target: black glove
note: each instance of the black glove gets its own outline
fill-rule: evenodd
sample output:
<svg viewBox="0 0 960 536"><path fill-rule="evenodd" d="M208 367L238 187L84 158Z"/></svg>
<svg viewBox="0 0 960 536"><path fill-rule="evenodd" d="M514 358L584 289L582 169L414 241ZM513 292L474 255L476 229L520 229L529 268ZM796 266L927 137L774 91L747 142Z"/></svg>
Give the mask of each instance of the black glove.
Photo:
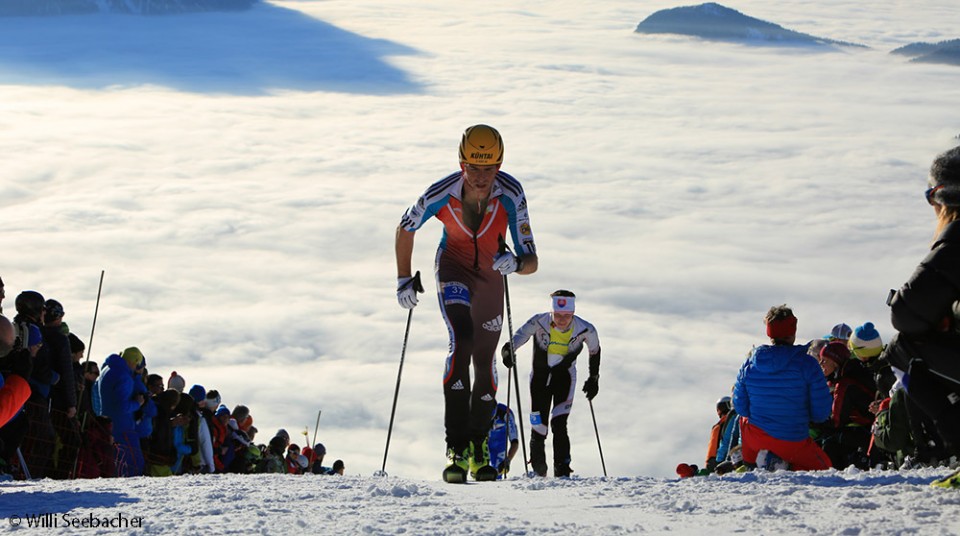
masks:
<svg viewBox="0 0 960 536"><path fill-rule="evenodd" d="M509 461L510 460L505 460L497 467L497 471L499 474L503 474L505 475L509 473L510 466Z"/></svg>
<svg viewBox="0 0 960 536"><path fill-rule="evenodd" d="M584 392L588 400L592 400L598 393L599 389L598 380L598 376L590 376L584 383L582 391Z"/></svg>
<svg viewBox="0 0 960 536"><path fill-rule="evenodd" d="M515 363L511 349L510 342L506 342L503 346L501 350L501 355L503 364L508 368L512 368L515 364Z"/></svg>

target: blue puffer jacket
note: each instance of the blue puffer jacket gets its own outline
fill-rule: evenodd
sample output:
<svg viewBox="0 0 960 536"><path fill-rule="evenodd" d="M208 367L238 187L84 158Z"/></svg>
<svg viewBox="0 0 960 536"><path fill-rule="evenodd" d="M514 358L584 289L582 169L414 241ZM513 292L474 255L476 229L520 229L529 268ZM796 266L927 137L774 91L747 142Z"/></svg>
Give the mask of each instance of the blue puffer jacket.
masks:
<svg viewBox="0 0 960 536"><path fill-rule="evenodd" d="M101 415L110 417L113 423L113 434L115 438L120 438L125 433L135 431L134 412L141 406L133 399L134 389L134 382L133 373L125 361L117 354L112 354L106 359L101 374L95 383L95 388L99 393Z"/></svg>
<svg viewBox="0 0 960 536"><path fill-rule="evenodd" d="M762 345L756 348L741 368L734 388L733 403L735 411L774 438L789 441L800 441L809 437L809 424L825 421L831 417L832 397L824 375L817 361L807 353L807 346Z"/></svg>

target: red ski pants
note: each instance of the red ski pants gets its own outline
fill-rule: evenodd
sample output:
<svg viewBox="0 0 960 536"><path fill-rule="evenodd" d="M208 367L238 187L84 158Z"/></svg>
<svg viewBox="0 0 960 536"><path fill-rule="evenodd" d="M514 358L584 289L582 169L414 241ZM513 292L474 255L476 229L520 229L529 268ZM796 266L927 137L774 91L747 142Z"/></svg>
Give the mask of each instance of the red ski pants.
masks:
<svg viewBox="0 0 960 536"><path fill-rule="evenodd" d="M751 425L746 418L741 418L742 453L744 461L752 464L756 462L757 453L761 450L769 450L790 464L792 470L824 470L832 467L829 457L810 437L800 441L789 441L777 439L770 436L758 427Z"/></svg>

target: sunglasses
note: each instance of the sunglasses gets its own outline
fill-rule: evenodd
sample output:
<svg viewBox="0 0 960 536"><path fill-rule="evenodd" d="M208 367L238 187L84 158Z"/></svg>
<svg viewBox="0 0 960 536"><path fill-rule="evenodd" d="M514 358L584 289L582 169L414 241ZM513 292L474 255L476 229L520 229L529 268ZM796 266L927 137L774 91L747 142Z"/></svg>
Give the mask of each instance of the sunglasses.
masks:
<svg viewBox="0 0 960 536"><path fill-rule="evenodd" d="M937 191L943 188L943 185L937 185L939 186L932 187L925 190L925 198L927 202L931 205L935 204L933 197Z"/></svg>

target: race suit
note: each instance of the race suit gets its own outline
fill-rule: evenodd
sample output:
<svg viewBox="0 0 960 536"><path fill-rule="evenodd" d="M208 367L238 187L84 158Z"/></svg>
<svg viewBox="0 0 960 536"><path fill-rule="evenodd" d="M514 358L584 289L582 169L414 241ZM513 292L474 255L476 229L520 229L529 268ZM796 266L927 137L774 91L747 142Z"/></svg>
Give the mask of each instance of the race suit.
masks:
<svg viewBox="0 0 960 536"><path fill-rule="evenodd" d="M520 348L529 338L534 337L532 370L530 376L531 409L530 420L532 429L530 463L538 474L546 474L545 441L548 431L548 421L553 430L554 467L570 467L570 443L567 431L567 419L572 407L577 377L576 360L584 345L588 347L590 376L599 376L600 346L597 331L592 324L575 315L568 329L561 332L553 326L550 313L541 313L532 317L518 330L513 339L514 348Z"/></svg>
<svg viewBox="0 0 960 536"><path fill-rule="evenodd" d="M499 247L499 240L509 231L517 257L535 253L534 239L530 226L526 200L520 183L506 173L498 171L479 225L474 229L464 223L462 196L464 181L461 172L456 172L431 185L405 213L401 221L401 228L412 233L433 215L443 223L444 231L436 256L435 269L439 302L450 340L443 376L446 439L449 447L460 449L470 441L486 438L496 404L497 378L494 356L502 327L503 299L503 275L491 268ZM475 379L470 383L470 366L472 361Z"/></svg>

